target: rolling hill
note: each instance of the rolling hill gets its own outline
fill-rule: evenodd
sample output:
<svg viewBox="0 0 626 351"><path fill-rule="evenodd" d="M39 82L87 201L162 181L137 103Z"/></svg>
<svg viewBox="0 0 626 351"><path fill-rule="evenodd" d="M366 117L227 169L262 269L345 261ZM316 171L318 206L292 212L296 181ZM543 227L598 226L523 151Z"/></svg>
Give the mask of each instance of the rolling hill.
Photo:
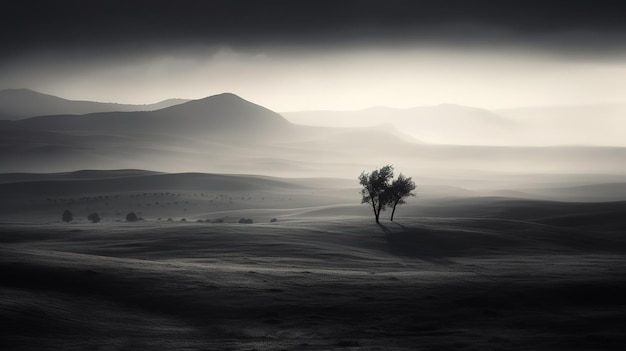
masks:
<svg viewBox="0 0 626 351"><path fill-rule="evenodd" d="M29 172L62 172L84 169L146 169L167 172L190 172L256 174L286 177L328 177L353 178L361 172L392 163L397 170L416 177L443 179L438 185L475 189L466 184L479 182L495 190L511 190L528 181L522 177L505 184L496 182L494 176L505 178L512 174L576 174L615 175L626 174L626 148L575 146L542 147L487 145L448 145L428 143L408 135L415 125L430 123L440 129L445 124L455 126L445 138L457 133L489 143L490 138L513 138L505 131L518 130L516 123L501 118L486 111L455 106L440 106L430 110L432 114L415 123L404 112L395 117L402 123L355 127L324 127L293 124L279 114L233 94L225 93L154 111L96 113L81 115L48 115L13 121L0 121L0 173ZM479 134L473 124L491 126ZM617 177L610 181L619 184L623 178ZM465 120L464 124L455 125L457 120ZM580 185L597 183L592 181Z"/></svg>
<svg viewBox="0 0 626 351"><path fill-rule="evenodd" d="M137 105L69 100L49 95L26 89L6 89L0 91L0 120L15 120L44 115L53 115L66 114L79 115L100 112L129 111L148 111L157 110L189 101L184 99L168 99L157 103L144 105Z"/></svg>
<svg viewBox="0 0 626 351"><path fill-rule="evenodd" d="M319 111L285 112L283 116L294 123L307 125L341 127L359 126L364 127L385 124L389 124L409 135L424 142L441 144L476 145L510 145L511 141L517 138L520 130L519 124L486 110L478 108L449 104L443 104L436 106L430 106L401 109L385 107L377 107L356 111Z"/></svg>
<svg viewBox="0 0 626 351"><path fill-rule="evenodd" d="M180 134L191 135L205 135L209 134L220 135L236 133L255 132L265 129L279 128L290 124L279 115L258 105L249 102L233 94L227 93L191 101L155 111L127 112L114 112L94 113L82 115L56 115L35 117L12 122L13 126L23 130L55 131L65 133L73 133L77 132L110 135L128 135L133 136L149 134L168 135Z"/></svg>
<svg viewBox="0 0 626 351"><path fill-rule="evenodd" d="M626 146L626 139L623 134L626 129L626 104L597 104L595 105L548 106L497 110L496 113L518 123L525 125L528 130L533 132L526 135L530 143L541 143L545 145L567 144L574 145Z"/></svg>
<svg viewBox="0 0 626 351"><path fill-rule="evenodd" d="M190 220L223 217L239 218L245 216L253 216L264 221L277 217L284 219L363 216L369 218L371 209L359 203L358 184L356 180L329 178L282 178L254 175L189 173L165 173L126 169L101 171L95 170L55 173L22 173L0 174L0 222L23 221L35 222L58 221L63 209L69 209L83 221L89 213L97 212L109 221L121 218L130 211L136 211L147 219L184 217ZM494 218L518 221L564 221L564 216L577 217L595 225L605 225L602 218L611 218L612 226L620 226L619 217L624 215L625 183L582 186L577 193L570 188L546 187L537 192L513 193L490 197L488 193L461 188L444 187L428 182L419 182L416 196L399 209L400 216L414 216L446 218ZM607 189L604 193L594 192L596 188Z"/></svg>
<svg viewBox="0 0 626 351"><path fill-rule="evenodd" d="M61 115L41 116L15 121L3 121L0 125L0 158L4 166L0 171L11 172L58 172L76 169L138 168L172 171L185 169L198 171L264 174L269 168L274 176L282 170L294 170L293 164L304 162L302 176L311 169L332 174L332 164L336 162L336 153L354 154L356 150L389 153L401 146L412 144L398 130L388 128L380 129L364 128L350 129L310 127L294 125L275 112L231 94L226 93L188 102L156 111L95 113L83 115Z"/></svg>
<svg viewBox="0 0 626 351"><path fill-rule="evenodd" d="M385 107L377 107L356 111L314 111L284 112L284 116L293 123L317 126L347 127L352 126L370 126L388 123L417 139L428 143L466 145L512 146L626 146L622 133L625 128L626 105L612 104L530 107L489 111L484 109L449 104L401 109Z"/></svg>

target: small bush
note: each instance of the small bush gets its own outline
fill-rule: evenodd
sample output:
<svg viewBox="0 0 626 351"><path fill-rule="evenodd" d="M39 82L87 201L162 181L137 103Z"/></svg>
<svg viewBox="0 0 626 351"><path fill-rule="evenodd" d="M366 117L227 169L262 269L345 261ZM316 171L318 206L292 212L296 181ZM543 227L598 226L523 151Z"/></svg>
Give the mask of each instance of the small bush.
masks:
<svg viewBox="0 0 626 351"><path fill-rule="evenodd" d="M63 213L62 216L62 221L68 223L72 221L73 220L73 216L71 212L70 211L66 209Z"/></svg>
<svg viewBox="0 0 626 351"><path fill-rule="evenodd" d="M239 223L244 224L252 224L254 220L250 219L241 218L239 221Z"/></svg>
<svg viewBox="0 0 626 351"><path fill-rule="evenodd" d="M205 222L201 219L197 219L199 220L196 220L196 222L201 223Z"/></svg>
<svg viewBox="0 0 626 351"><path fill-rule="evenodd" d="M180 221L182 222L186 222L187 220L184 218L183 217Z"/></svg>
<svg viewBox="0 0 626 351"><path fill-rule="evenodd" d="M93 223L97 223L101 221L101 219L98 214L94 212L94 213L89 214L87 217L88 220Z"/></svg>
<svg viewBox="0 0 626 351"><path fill-rule="evenodd" d="M131 212L126 215L126 221L130 222L134 222L138 220L138 216L133 212Z"/></svg>
<svg viewBox="0 0 626 351"><path fill-rule="evenodd" d="M223 218L219 218L217 219L216 219L212 222L215 223L222 223L224 222Z"/></svg>
<svg viewBox="0 0 626 351"><path fill-rule="evenodd" d="M277 222L277 218L273 218L269 221L271 222L274 223L272 222Z"/></svg>
<svg viewBox="0 0 626 351"><path fill-rule="evenodd" d="M167 221L171 221L170 222L174 220L172 218L168 218Z"/></svg>

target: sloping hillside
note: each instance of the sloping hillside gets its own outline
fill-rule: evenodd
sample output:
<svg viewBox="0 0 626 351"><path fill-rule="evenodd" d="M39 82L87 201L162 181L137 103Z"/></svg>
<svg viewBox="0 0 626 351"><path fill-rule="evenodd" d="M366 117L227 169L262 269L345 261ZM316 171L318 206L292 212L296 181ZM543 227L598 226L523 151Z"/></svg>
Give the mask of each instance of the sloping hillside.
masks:
<svg viewBox="0 0 626 351"><path fill-rule="evenodd" d="M157 103L144 105L138 105L69 100L49 95L26 89L8 89L0 91L0 119L13 120L28 118L37 116L46 115L72 114L77 115L101 112L128 111L150 111L164 108L186 102L189 100L181 99L169 99Z"/></svg>

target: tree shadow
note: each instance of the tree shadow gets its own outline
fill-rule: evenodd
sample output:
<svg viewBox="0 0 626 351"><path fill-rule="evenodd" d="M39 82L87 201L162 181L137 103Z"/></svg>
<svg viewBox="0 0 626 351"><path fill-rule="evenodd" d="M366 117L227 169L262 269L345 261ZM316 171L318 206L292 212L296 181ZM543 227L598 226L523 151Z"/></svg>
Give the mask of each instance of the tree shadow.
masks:
<svg viewBox="0 0 626 351"><path fill-rule="evenodd" d="M447 256L452 253L451 248L447 245L442 245L441 241L432 231L422 228L410 228L395 222L388 224L377 223L385 235L391 253L395 255L421 259L428 262L447 265L456 263Z"/></svg>

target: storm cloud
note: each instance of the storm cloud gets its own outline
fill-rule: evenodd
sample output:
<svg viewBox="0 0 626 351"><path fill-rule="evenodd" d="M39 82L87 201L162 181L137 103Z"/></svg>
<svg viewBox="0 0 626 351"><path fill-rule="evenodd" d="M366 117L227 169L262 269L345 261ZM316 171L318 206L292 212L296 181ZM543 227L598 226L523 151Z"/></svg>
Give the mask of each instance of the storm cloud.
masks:
<svg viewBox="0 0 626 351"><path fill-rule="evenodd" d="M0 36L5 59L41 51L78 49L96 54L113 54L120 51L131 53L150 51L161 52L174 48L198 46L228 46L243 50L272 46L331 48L346 46L413 46L418 45L499 47L521 46L528 49L569 54L602 55L622 53L626 45L622 39L626 31L626 24L623 20L626 4L620 1L476 1L240 1L101 1L14 1L3 6L5 28Z"/></svg>
<svg viewBox="0 0 626 351"><path fill-rule="evenodd" d="M578 103L624 102L626 79L623 74L626 69L626 22L622 20L626 4L620 1L488 1L484 0L414 1L143 1L78 1L74 0L46 1L23 0L4 3L2 9L4 16L0 33L0 88L28 88L67 98L126 103L151 103L172 97L199 98L228 91L236 93L278 111L305 109L358 109L380 104L399 107L444 103L456 103L489 108Z"/></svg>

